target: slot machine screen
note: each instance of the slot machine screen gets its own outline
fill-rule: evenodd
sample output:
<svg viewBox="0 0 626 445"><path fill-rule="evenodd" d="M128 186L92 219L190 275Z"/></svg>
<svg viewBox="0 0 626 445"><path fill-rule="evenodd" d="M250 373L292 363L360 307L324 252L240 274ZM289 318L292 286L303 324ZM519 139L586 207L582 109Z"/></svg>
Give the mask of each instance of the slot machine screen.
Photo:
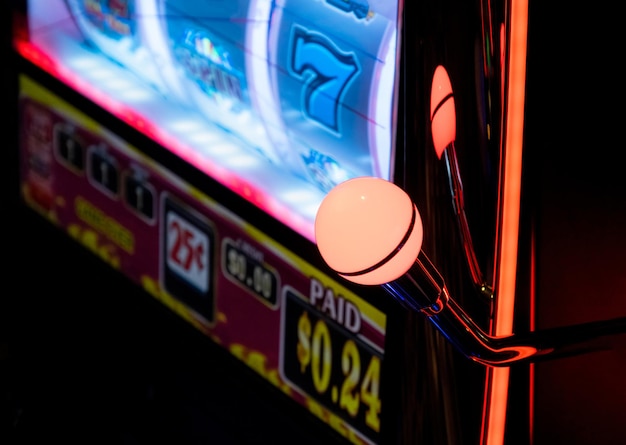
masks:
<svg viewBox="0 0 626 445"><path fill-rule="evenodd" d="M78 91L148 135L182 159L228 187L308 239L313 240L312 223L322 198L334 185L356 176L376 176L391 180L392 173L398 49L399 6L396 2L334 1L208 1L130 0L33 0L28 2L28 24L32 49L46 55L49 70Z"/></svg>

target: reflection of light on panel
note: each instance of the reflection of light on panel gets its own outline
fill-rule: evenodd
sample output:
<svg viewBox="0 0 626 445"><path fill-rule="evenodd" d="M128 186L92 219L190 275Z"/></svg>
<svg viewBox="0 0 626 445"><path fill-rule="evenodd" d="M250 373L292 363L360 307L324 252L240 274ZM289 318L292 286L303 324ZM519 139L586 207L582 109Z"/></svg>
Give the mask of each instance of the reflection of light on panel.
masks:
<svg viewBox="0 0 626 445"><path fill-rule="evenodd" d="M294 189L296 190L291 190L285 193L281 193L280 196L281 199L288 203L295 204L319 199L317 194L313 193L309 190L303 189Z"/></svg>
<svg viewBox="0 0 626 445"><path fill-rule="evenodd" d="M110 63L106 63L106 59L98 58L91 56L80 56L66 57L66 64L76 72L76 74L98 80L108 79L112 78L119 77L119 70L112 69Z"/></svg>
<svg viewBox="0 0 626 445"><path fill-rule="evenodd" d="M251 125L251 116L248 110L243 110L241 111L235 115L235 119L236 123L242 125L246 126Z"/></svg>
<svg viewBox="0 0 626 445"><path fill-rule="evenodd" d="M231 110L235 105L234 101L230 98L219 95L217 95L212 98L216 101L214 102L225 112L230 114ZM244 112L243 111L239 113L239 116L243 116Z"/></svg>
<svg viewBox="0 0 626 445"><path fill-rule="evenodd" d="M260 163L258 159L252 156L244 154L238 154L240 155L232 156L228 157L222 160L225 165L229 166L238 170L247 169L254 167L259 167Z"/></svg>
<svg viewBox="0 0 626 445"><path fill-rule="evenodd" d="M80 77L97 83L99 87L110 92L120 99L132 102L139 102L149 100L153 97L153 93L145 88L138 82L133 82L130 77L121 77L118 70L111 69L109 65L98 60L92 57L76 57L68 60L68 64Z"/></svg>
<svg viewBox="0 0 626 445"><path fill-rule="evenodd" d="M161 16L157 5L158 1L150 1L144 0L141 2L142 12L142 29L145 36L145 41L149 48L151 55L154 59L159 71L160 76L163 80L168 90L175 94L182 102L186 96L184 89L180 83L173 60L169 51L169 44L166 38L166 34L162 31Z"/></svg>
<svg viewBox="0 0 626 445"><path fill-rule="evenodd" d="M295 189L280 195L280 199L290 205L298 206L300 213L314 220L320 205L322 198L319 193L313 193L309 190L305 189Z"/></svg>
<svg viewBox="0 0 626 445"><path fill-rule="evenodd" d="M378 87L376 98L370 105L370 113L375 116L375 121L377 124L374 128L374 135L376 151L375 165L376 171L376 175L384 179L391 179L392 167L392 136L391 127L393 120L393 107L391 103L388 107L380 105L388 102L390 97L396 100L393 93L395 86L395 72L397 52L396 49L396 41L397 35L395 25L390 35L385 41L389 42L389 45L383 49L387 53L378 55L384 62L380 71L380 79L377 81Z"/></svg>
<svg viewBox="0 0 626 445"><path fill-rule="evenodd" d="M250 111L245 109L237 111L233 116L235 117L234 127L236 127L239 134L251 145L258 141L259 146L263 146L263 141L265 140L266 136L265 128L254 118ZM233 113L232 107L230 107L224 111L226 112ZM271 159L276 163L279 159ZM267 151L264 150L268 156Z"/></svg>
<svg viewBox="0 0 626 445"><path fill-rule="evenodd" d="M195 145L199 145L201 147L206 146L206 144L214 144L218 142L221 142L222 138L214 132L205 130L201 130L187 135L186 138ZM180 134L181 138L184 136Z"/></svg>
<svg viewBox="0 0 626 445"><path fill-rule="evenodd" d="M197 119L188 119L183 119L173 120L168 123L167 127L173 131L183 133L199 131L205 128L205 123Z"/></svg>
<svg viewBox="0 0 626 445"><path fill-rule="evenodd" d="M88 71L95 70L96 67L102 68L102 64L98 62L99 61L92 56L85 57L77 56L67 61L68 66L73 68L78 71Z"/></svg>
<svg viewBox="0 0 626 445"><path fill-rule="evenodd" d="M256 123L250 132L253 135L257 135L261 136L265 135L265 130L263 126Z"/></svg>
<svg viewBox="0 0 626 445"><path fill-rule="evenodd" d="M113 78L104 79L102 86L108 89L114 90L118 93L124 96L129 97L142 97L147 98L153 96L145 92L143 92L135 87L136 85L132 82L126 79L119 77L111 77Z"/></svg>
<svg viewBox="0 0 626 445"><path fill-rule="evenodd" d="M280 8L273 9L272 2L261 0L250 0L248 11L248 27L246 41L246 47L250 49L246 61L246 77L249 83L249 89L255 93L250 96L254 108L260 113L263 128L258 129L261 135L270 139L272 147L272 152L266 155L273 161L287 165L292 169L300 170L300 162L290 148L291 142L286 135L283 120L280 114L279 100L275 86L271 76L272 64L267 49L275 47L279 44L270 38L270 17L279 22Z"/></svg>
<svg viewBox="0 0 626 445"><path fill-rule="evenodd" d="M226 143L215 143L210 146L205 147L204 151L208 153L212 154L216 156L232 156L237 155L241 153L241 149L234 144Z"/></svg>
<svg viewBox="0 0 626 445"><path fill-rule="evenodd" d="M314 220L315 216L316 216L319 209L319 205L320 205L319 201L316 201L315 203L300 205L301 214L312 220Z"/></svg>
<svg viewBox="0 0 626 445"><path fill-rule="evenodd" d="M110 89L119 89L120 90L119 94L121 99L128 102L142 102L150 98L152 94L149 94L145 91L139 90L132 88L125 88L124 84L120 82L119 84L114 82L108 83L105 85Z"/></svg>

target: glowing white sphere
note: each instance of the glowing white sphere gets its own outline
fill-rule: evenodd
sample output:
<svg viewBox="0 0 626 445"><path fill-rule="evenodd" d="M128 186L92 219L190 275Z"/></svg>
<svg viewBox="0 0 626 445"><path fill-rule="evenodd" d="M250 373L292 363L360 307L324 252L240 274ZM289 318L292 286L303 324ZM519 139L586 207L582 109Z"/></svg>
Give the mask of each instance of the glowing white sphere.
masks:
<svg viewBox="0 0 626 445"><path fill-rule="evenodd" d="M343 182L330 191L320 205L315 222L315 233L317 246L324 261L341 276L355 283L369 285L377 285L395 280L406 272L415 261L421 248L423 237L423 228L420 215L407 193L391 182L376 177L359 177Z"/></svg>

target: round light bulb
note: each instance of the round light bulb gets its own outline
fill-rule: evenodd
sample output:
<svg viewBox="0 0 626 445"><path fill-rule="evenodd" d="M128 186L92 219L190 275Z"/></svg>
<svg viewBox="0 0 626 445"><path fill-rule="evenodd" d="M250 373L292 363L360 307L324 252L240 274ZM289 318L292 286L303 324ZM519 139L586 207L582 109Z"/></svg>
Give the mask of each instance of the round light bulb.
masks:
<svg viewBox="0 0 626 445"><path fill-rule="evenodd" d="M456 118L455 103L450 79L445 68L440 65L436 69L433 75L431 94L431 131L435 150L440 160L446 147L456 139Z"/></svg>
<svg viewBox="0 0 626 445"><path fill-rule="evenodd" d="M324 261L341 276L357 284L376 285L383 284L394 280L406 273L415 261L420 251L423 238L423 228L420 215L407 193L390 181L374 177L358 177L344 182L335 187L326 195L319 208L315 222L315 233L317 246Z"/></svg>

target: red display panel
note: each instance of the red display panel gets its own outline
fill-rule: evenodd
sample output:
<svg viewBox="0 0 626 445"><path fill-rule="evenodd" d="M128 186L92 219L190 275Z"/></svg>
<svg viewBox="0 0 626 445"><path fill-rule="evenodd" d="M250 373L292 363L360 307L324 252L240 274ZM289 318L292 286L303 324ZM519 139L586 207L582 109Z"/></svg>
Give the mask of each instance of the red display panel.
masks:
<svg viewBox="0 0 626 445"><path fill-rule="evenodd" d="M28 77L20 76L21 191L26 203L113 268L126 276L268 381L353 443L379 443L385 406L383 380L387 316L384 311L327 276L304 259L186 181L139 151L76 108Z"/></svg>

